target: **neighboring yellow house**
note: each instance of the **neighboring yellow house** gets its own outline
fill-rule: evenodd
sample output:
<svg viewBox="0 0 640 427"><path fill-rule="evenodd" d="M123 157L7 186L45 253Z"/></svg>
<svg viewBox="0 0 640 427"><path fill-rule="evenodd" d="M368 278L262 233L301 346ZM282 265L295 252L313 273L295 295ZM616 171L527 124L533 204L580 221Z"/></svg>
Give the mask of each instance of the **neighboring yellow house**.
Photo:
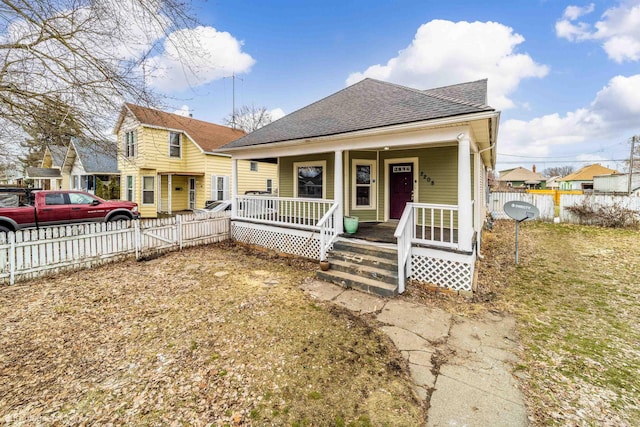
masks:
<svg viewBox="0 0 640 427"><path fill-rule="evenodd" d="M244 135L244 131L132 104L126 103L123 107L114 130L118 140L118 169L121 175L121 199L138 202L142 217L153 218L159 214L205 207L206 201L230 199L230 179L232 171L231 155L218 153L216 149ZM276 162L247 160L237 163L238 191L242 193L256 191L276 193L277 167Z"/></svg>

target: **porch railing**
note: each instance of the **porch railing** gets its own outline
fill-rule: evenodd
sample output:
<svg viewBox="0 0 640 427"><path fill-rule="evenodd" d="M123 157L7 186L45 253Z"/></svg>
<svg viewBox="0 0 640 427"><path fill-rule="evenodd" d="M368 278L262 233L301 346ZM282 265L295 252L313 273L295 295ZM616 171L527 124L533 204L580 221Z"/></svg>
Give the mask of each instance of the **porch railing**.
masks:
<svg viewBox="0 0 640 427"><path fill-rule="evenodd" d="M243 219L268 224L296 226L309 229L318 230L320 221L334 205L334 201L325 199L291 198L273 196L253 195L246 195L242 196L237 196L234 202L236 205L236 215L233 219Z"/></svg>
<svg viewBox="0 0 640 427"><path fill-rule="evenodd" d="M333 242L338 237L337 229L335 226L337 219L335 218L338 204L334 203L324 216L320 220L317 224L319 228L320 240L320 261L326 260L326 255L328 250Z"/></svg>
<svg viewBox="0 0 640 427"><path fill-rule="evenodd" d="M405 287L407 265L411 252L411 248L413 236L415 229L415 209L408 203L404 210L395 232L394 235L397 240L398 268L398 292L403 294Z"/></svg>

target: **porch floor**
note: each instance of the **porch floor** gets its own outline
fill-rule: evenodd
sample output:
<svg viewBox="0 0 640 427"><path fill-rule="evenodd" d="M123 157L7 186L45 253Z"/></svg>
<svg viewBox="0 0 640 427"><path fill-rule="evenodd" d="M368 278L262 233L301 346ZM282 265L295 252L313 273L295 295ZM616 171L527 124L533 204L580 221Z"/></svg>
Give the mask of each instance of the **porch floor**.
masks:
<svg viewBox="0 0 640 427"><path fill-rule="evenodd" d="M387 222L363 222L359 223L357 232L353 234L344 233L340 237L347 238L364 240L373 242L397 244L397 239L393 237L399 221L389 221ZM418 225L416 228L416 236L424 237L431 240L431 229L425 226L424 235L422 235L422 227ZM450 241L450 233L448 229L443 230L443 241ZM440 229L434 229L434 235L435 239L441 239L440 234ZM458 242L457 230L453 230L453 241Z"/></svg>

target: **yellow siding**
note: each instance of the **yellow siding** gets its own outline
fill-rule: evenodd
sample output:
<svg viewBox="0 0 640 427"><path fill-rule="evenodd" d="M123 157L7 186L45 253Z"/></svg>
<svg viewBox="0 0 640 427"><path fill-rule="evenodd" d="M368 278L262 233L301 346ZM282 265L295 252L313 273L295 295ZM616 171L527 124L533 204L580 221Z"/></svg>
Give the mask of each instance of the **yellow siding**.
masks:
<svg viewBox="0 0 640 427"><path fill-rule="evenodd" d="M269 178L273 180L274 194L276 194L277 186L277 164L258 162L258 171L250 171L250 161L242 160L238 162L238 191L241 195L248 191L266 191L266 180Z"/></svg>

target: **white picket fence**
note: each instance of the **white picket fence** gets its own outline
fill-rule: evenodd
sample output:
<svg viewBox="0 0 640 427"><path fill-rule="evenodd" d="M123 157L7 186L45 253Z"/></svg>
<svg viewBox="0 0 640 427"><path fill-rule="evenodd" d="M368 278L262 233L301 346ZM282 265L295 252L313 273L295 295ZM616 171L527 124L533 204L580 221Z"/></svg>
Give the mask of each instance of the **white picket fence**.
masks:
<svg viewBox="0 0 640 427"><path fill-rule="evenodd" d="M184 215L162 219L150 219L101 223L91 223L36 229L7 233L0 233L0 282L13 284L19 280L26 280L72 269L85 268L135 255L137 259L162 251L181 249L185 247L217 242L228 239L230 234L230 216L228 212L214 214Z"/></svg>
<svg viewBox="0 0 640 427"><path fill-rule="evenodd" d="M590 195L567 195L563 194L560 198L560 222L579 224L580 220L577 216L571 213L567 208L573 206L581 204L586 200L593 206L615 206L615 205L635 211L640 213L640 197L634 196Z"/></svg>
<svg viewBox="0 0 640 427"><path fill-rule="evenodd" d="M540 212L540 219L543 220L552 221L555 215L553 195L509 192L492 192L489 196L489 211L494 219L510 219L503 209L504 204L510 201L528 202L537 207Z"/></svg>

